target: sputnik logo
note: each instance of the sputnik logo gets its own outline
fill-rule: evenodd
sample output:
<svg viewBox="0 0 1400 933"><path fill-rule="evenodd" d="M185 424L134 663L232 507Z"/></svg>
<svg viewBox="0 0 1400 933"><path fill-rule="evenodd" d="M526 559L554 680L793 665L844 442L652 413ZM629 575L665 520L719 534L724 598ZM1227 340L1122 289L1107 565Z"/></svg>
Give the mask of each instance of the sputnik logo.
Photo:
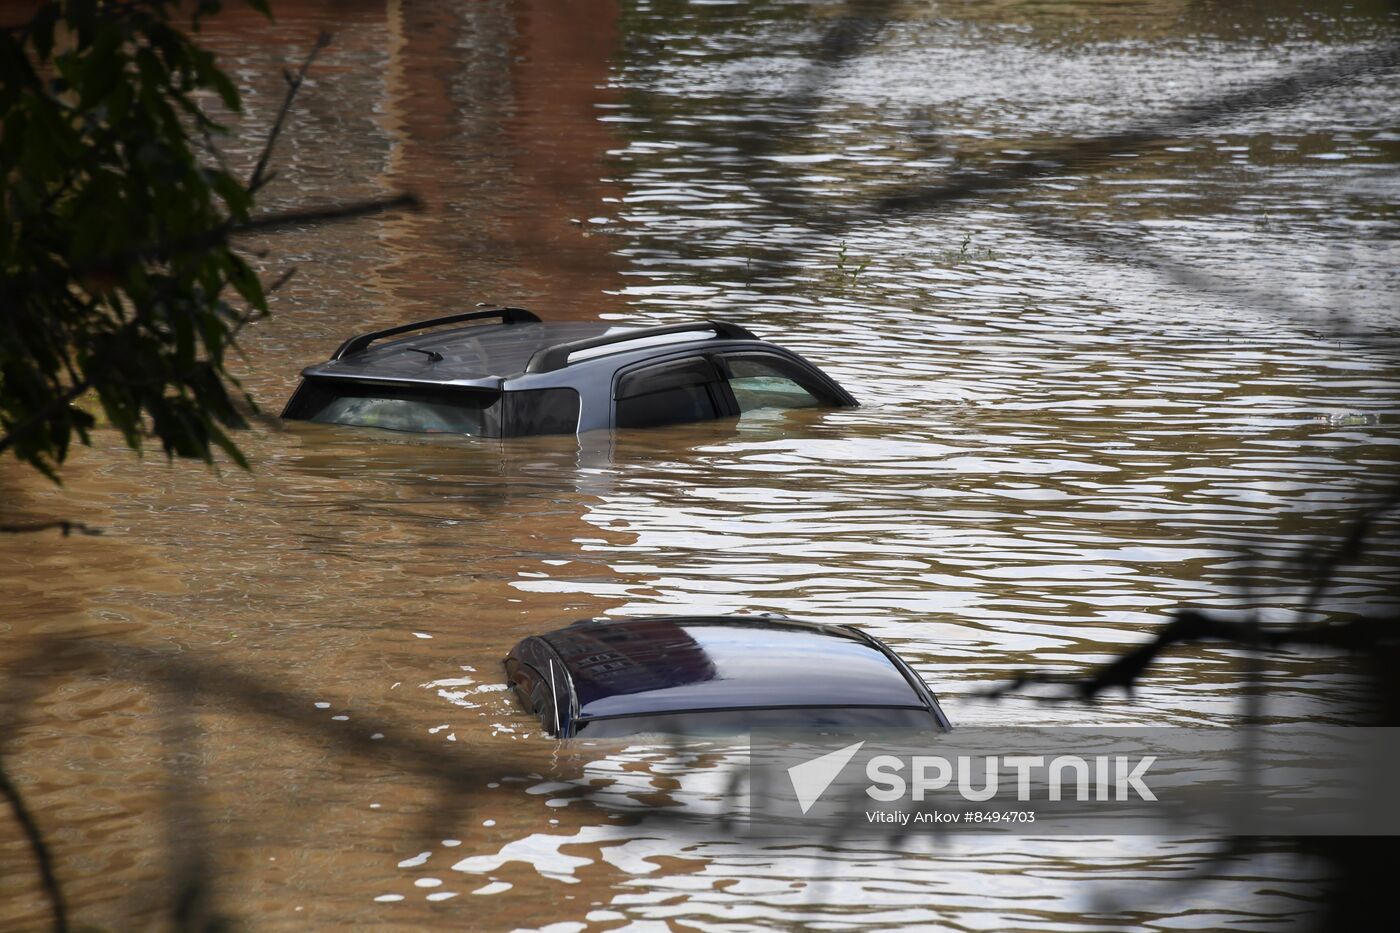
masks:
<svg viewBox="0 0 1400 933"><path fill-rule="evenodd" d="M862 741L788 768L788 773L802 813L806 814L838 776L863 745Z"/></svg>

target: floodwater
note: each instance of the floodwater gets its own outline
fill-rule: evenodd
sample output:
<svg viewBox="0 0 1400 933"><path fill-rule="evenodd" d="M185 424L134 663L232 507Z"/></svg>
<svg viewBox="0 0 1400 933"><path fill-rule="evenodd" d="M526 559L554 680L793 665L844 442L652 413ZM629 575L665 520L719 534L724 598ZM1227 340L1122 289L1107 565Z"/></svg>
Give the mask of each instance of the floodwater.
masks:
<svg viewBox="0 0 1400 933"><path fill-rule="evenodd" d="M265 210L414 190L429 209L260 239L268 276L297 267L271 318L248 331L239 370L260 407L275 416L302 366L323 358L349 333L493 302L531 307L552 318L648 323L723 316L800 350L848 386L863 407L604 436L497 443L434 440L262 419L239 439L254 471L135 458L107 431L69 461L61 488L3 465L5 519L79 518L105 535L0 540L0 655L6 668L4 760L48 837L76 919L110 929L162 928L182 883L249 928L698 929L1286 929L1316 895L1319 866L1280 849L1220 863L1201 839L944 839L906 844L761 845L707 825L635 817L577 799L577 784L609 785L619 807L716 800L725 753L693 759L662 747L565 747L540 737L499 688L499 660L517 638L590 615L758 610L856 624L889 641L934 686L955 723L1091 722L1222 726L1243 714L1243 658L1220 644L1181 649L1162 660L1132 698L1062 706L975 696L1025 669L1082 676L1188 606L1287 621L1364 611L1385 598L1378 557L1342 570L1323 602L1307 610L1302 549L1337 537L1357 508L1389 483L1396 442L1400 78L1377 69L1271 106L1237 109L968 200L895 213L876 209L885 197L931 189L956 170L990 177L1088 136L1153 125L1198 102L1396 41L1400 25L1385 6L1092 2L836 3L283 2L275 25L236 10L204 30L247 95L246 127L266 127L281 97L280 66L299 61L320 27L336 36L295 105ZM1348 720L1346 661L1289 652L1259 664L1267 717ZM0 928L42 929L46 907L12 820L0 817ZM251 164L261 133L230 140L230 158Z"/></svg>

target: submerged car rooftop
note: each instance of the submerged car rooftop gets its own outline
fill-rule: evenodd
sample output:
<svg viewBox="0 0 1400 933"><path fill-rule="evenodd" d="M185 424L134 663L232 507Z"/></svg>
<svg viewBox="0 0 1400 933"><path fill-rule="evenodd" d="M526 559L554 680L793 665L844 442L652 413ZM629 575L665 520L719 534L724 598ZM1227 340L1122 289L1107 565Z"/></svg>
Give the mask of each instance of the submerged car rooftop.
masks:
<svg viewBox="0 0 1400 933"><path fill-rule="evenodd" d="M581 718L678 711L776 707L865 706L923 708L929 703L882 646L853 629L758 617L654 617L586 621L540 636L560 658L571 679Z"/></svg>
<svg viewBox="0 0 1400 933"><path fill-rule="evenodd" d="M500 437L582 433L601 429L646 427L736 417L758 410L853 406L859 404L831 378L795 352L762 340L742 325L720 320L702 320L635 328L600 322L544 322L532 312L517 308L484 308L360 334L345 341L327 361L303 369L303 379L281 412L285 419L414 432Z"/></svg>
<svg viewBox="0 0 1400 933"><path fill-rule="evenodd" d="M627 327L601 322L545 322L525 309L503 308L477 311L365 334L346 340L328 361L307 367L301 374L306 377L404 381L494 386L504 379L557 370L569 364L572 353L586 354L590 348L579 344L599 342L596 352L626 343L641 346L632 340L673 343L708 341L699 332L709 329L720 339L758 341L756 336L744 328L725 322L703 321L671 326L643 328ZM384 338L421 330L425 332L378 344ZM461 322L463 326L440 329L440 325ZM625 341L598 338L625 337Z"/></svg>

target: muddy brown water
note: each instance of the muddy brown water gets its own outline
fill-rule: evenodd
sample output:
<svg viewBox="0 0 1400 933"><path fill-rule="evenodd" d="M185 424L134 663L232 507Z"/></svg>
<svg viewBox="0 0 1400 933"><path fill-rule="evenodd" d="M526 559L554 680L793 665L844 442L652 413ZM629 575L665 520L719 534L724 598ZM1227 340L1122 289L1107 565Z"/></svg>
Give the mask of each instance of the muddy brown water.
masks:
<svg viewBox="0 0 1400 933"><path fill-rule="evenodd" d="M261 240L269 275L295 264L298 274L246 340L240 370L252 395L274 415L306 366L354 331L496 301L558 317L654 323L721 315L802 351L848 386L863 407L623 434L494 444L261 422L241 438L253 472L134 458L107 432L71 459L61 488L3 465L6 519L77 518L106 530L102 538L29 536L0 541L0 639L11 719L2 753L49 837L76 918L109 929L164 928L176 879L202 878L216 908L254 929L348 928L597 929L1274 929L1307 909L1320 868L1283 850L1218 865L1201 839L973 839L776 847L584 805L562 784L582 776L643 804L714 800L725 754L690 760L655 746L565 747L542 738L499 690L499 658L519 637L589 615L751 610L854 623L890 641L933 686L955 722L1095 722L1220 726L1242 714L1241 657L1223 645L1180 650L1162 662L1132 701L1057 707L973 696L1025 668L1081 675L1187 606L1297 620L1306 592L1292 560L1308 543L1336 536L1359 502L1387 484L1397 438L1397 81L1392 71L1328 86L1282 106L1239 112L1014 189L926 213L871 216L861 210L891 191L936 182L957 166L994 173L1033 153L1397 38L1386 7L1022 2L889 6L886 26L841 22L842 6L793 4L391 2L281 4L274 25L237 11L206 28L249 100L245 126L266 126L280 95L278 67L298 59L321 26L335 33L280 147L266 208L416 190L430 209ZM1345 661L1286 654L1261 665L1269 717L1347 719ZM0 928L41 929L45 906L9 817L0 819ZM1363 612L1383 598L1379 556L1342 574L1320 613ZM232 158L251 160L257 136L232 142Z"/></svg>

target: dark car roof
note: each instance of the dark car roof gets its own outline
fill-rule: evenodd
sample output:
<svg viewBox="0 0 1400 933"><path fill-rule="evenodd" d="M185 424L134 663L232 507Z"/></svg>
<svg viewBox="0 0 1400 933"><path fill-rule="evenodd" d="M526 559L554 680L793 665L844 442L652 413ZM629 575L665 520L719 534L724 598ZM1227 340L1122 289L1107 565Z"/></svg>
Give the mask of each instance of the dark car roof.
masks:
<svg viewBox="0 0 1400 933"><path fill-rule="evenodd" d="M560 657L572 680L580 718L692 710L808 706L926 707L928 703L879 645L851 629L782 620L739 617L652 617L581 622L539 637Z"/></svg>
<svg viewBox="0 0 1400 933"><path fill-rule="evenodd" d="M533 354L547 347L628 329L602 322L537 322L487 326L467 326L434 331L379 344L364 351L308 367L303 375L368 378L419 379L435 377L437 373L450 373L453 381L502 378L523 373ZM404 352L406 347L437 353L442 356L435 366L425 353Z"/></svg>

